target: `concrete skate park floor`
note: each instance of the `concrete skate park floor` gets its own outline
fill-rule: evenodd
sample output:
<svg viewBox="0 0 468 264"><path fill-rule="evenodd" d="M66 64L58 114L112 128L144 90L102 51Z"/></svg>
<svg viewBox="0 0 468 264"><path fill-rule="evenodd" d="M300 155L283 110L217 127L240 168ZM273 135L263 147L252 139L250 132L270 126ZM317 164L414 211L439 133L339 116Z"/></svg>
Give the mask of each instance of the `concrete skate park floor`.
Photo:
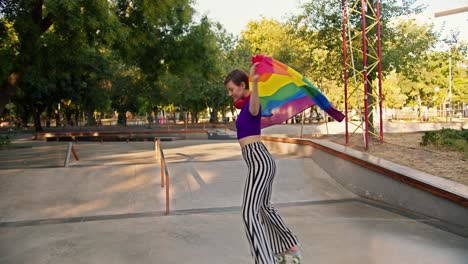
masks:
<svg viewBox="0 0 468 264"><path fill-rule="evenodd" d="M160 168L154 157L153 142L132 142L78 143L76 148L80 161L72 161L70 168L63 168L67 144L27 141L15 142L12 148L0 150L0 263L240 263L252 263L240 215L240 203L247 170L240 153L240 148L235 141L183 140L162 143L167 160L171 183L171 215L165 216L165 190L160 187ZM339 185L311 159L273 153L277 163L277 174L275 179L272 201L288 225L298 236L303 247L303 263L468 263L468 239L433 227L431 220L360 199Z"/></svg>

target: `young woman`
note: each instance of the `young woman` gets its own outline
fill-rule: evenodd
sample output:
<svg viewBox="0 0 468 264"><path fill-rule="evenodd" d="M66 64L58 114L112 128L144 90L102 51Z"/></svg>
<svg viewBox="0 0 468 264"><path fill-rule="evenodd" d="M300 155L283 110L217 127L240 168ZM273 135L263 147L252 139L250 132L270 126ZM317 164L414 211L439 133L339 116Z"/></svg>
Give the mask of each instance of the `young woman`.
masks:
<svg viewBox="0 0 468 264"><path fill-rule="evenodd" d="M297 238L285 224L275 208L270 204L273 180L276 170L275 162L261 140L261 110L257 86L259 75L255 74L257 64L254 64L249 72L252 79L252 89L249 91L249 80L247 74L240 70L234 70L227 75L224 82L229 94L233 98L235 107L242 110L236 120L237 135L242 151L243 157L248 167L248 174L245 185L242 206L242 213L247 237L250 244L251 253L256 263L268 264L279 263L286 263L285 255L292 255L294 263L300 263L300 251Z"/></svg>

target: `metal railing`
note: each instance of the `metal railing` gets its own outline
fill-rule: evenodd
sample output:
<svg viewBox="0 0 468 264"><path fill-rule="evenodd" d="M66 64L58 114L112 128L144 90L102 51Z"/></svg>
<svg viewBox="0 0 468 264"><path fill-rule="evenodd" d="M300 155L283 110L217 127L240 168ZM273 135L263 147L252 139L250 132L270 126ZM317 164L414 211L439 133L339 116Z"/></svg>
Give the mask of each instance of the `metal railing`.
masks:
<svg viewBox="0 0 468 264"><path fill-rule="evenodd" d="M165 187L166 193L166 215L169 215L170 211L170 200L169 175L167 167L166 161L163 150L161 146L161 142L160 138L155 138L154 140L155 154L155 158L160 161L161 175L161 188Z"/></svg>
<svg viewBox="0 0 468 264"><path fill-rule="evenodd" d="M76 161L79 161L79 159L74 146L72 142L69 142L67 149L67 150L64 163L64 167L68 168L70 163L70 159L71 153L72 153Z"/></svg>

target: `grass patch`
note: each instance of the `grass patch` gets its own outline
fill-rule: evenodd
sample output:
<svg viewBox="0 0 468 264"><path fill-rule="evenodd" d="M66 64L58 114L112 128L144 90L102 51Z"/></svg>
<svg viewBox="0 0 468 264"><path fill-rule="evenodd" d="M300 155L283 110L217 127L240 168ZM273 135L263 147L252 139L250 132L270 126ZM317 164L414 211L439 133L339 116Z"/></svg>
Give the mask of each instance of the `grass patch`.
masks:
<svg viewBox="0 0 468 264"><path fill-rule="evenodd" d="M421 145L426 146L430 146L428 145L434 146L443 150L449 150L454 151L463 152L465 158L468 157L468 130L462 129L463 130L447 129L441 129L443 130L425 132L424 136L423 134Z"/></svg>

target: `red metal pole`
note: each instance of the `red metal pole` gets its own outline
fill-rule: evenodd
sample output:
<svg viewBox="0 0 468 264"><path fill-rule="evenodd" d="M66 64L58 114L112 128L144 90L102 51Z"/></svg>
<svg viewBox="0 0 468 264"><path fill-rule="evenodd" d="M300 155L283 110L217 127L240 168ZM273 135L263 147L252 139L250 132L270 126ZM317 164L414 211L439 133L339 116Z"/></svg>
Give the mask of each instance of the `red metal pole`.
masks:
<svg viewBox="0 0 468 264"><path fill-rule="evenodd" d="M158 149L160 162L161 174L161 187L163 188L165 183L164 182L165 174L164 176L165 170L163 157L161 151L162 153L160 139L159 137L157 143Z"/></svg>
<svg viewBox="0 0 468 264"><path fill-rule="evenodd" d="M361 5L362 11L361 9L362 25L362 33L363 55L363 75L364 87L365 121L365 145L366 151L368 148L368 141L369 141L368 137L369 133L368 110L368 94L367 90L368 90L367 67L367 49L366 26L366 0L361 0Z"/></svg>
<svg viewBox="0 0 468 264"><path fill-rule="evenodd" d="M169 215L170 211L170 199L169 182L169 177L168 173L165 173L166 181L166 215ZM166 171L166 168L165 169Z"/></svg>
<svg viewBox="0 0 468 264"><path fill-rule="evenodd" d="M383 139L384 135L383 128L382 105L382 62L381 41L381 33L380 12L380 0L376 0L377 29L377 33L378 53L378 57L379 61L378 66L379 96L379 101L380 123L380 143L383 144Z"/></svg>
<svg viewBox="0 0 468 264"><path fill-rule="evenodd" d="M79 158L76 152L74 145L73 144L71 150L74 157L76 161L79 161Z"/></svg>
<svg viewBox="0 0 468 264"><path fill-rule="evenodd" d="M344 77L344 83L345 105L345 122L346 140L346 144L350 143L349 142L348 121L348 95L347 78L348 80L347 71L347 62L346 64L347 58L346 36L346 28L345 24L347 20L346 15L345 0L342 0L342 33L343 51L343 55Z"/></svg>

